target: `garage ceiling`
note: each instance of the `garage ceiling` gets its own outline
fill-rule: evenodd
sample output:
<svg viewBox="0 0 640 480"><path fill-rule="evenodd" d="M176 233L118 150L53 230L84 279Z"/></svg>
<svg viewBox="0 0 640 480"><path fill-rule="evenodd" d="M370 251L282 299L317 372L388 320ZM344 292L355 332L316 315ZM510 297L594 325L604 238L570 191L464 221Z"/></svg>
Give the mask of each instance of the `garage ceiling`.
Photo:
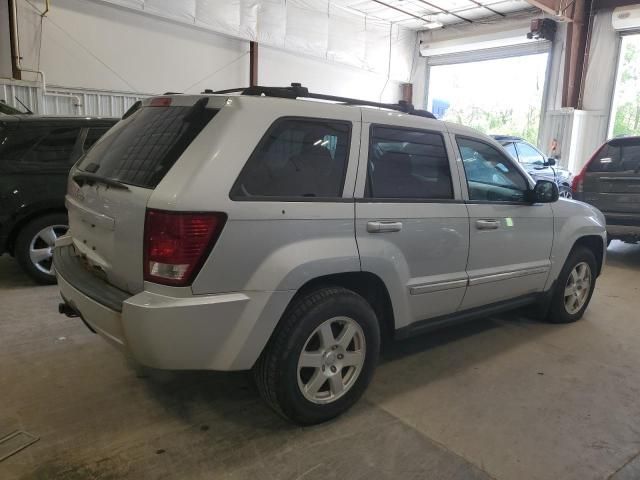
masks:
<svg viewBox="0 0 640 480"><path fill-rule="evenodd" d="M398 24L407 28L418 30L433 28L459 23L472 23L486 21L492 17L504 17L519 12L537 10L524 0L366 0L331 0L331 4L344 7L367 15Z"/></svg>

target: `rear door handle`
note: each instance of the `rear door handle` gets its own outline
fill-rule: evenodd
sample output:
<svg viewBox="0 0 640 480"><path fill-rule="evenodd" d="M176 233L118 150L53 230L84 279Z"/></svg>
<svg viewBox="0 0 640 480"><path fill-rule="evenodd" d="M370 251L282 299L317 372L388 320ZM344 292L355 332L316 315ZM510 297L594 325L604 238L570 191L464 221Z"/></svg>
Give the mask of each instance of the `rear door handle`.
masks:
<svg viewBox="0 0 640 480"><path fill-rule="evenodd" d="M398 232L402 230L402 222L386 221L368 221L367 224L367 232L372 233L394 232Z"/></svg>
<svg viewBox="0 0 640 480"><path fill-rule="evenodd" d="M476 223L476 228L479 230L491 230L498 229L501 223L497 220L491 219L483 219L481 220L477 220Z"/></svg>

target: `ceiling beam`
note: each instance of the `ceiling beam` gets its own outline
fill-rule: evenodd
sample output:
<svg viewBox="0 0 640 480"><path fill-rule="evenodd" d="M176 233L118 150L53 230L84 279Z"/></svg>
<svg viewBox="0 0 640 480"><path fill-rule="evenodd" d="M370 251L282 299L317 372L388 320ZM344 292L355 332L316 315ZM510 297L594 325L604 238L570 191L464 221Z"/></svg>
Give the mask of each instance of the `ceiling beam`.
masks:
<svg viewBox="0 0 640 480"><path fill-rule="evenodd" d="M525 0L530 4L538 8L544 12L555 16L562 20L569 21L569 22L573 20L573 14L577 0Z"/></svg>

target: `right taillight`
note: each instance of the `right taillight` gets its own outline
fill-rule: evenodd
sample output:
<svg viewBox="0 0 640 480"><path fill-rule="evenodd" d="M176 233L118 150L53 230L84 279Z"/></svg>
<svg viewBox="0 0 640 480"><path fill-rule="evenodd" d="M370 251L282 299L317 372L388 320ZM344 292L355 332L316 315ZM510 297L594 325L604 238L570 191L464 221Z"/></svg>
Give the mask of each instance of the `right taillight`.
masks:
<svg viewBox="0 0 640 480"><path fill-rule="evenodd" d="M209 254L221 232L226 220L226 214L217 212L208 213L178 212L148 209L146 213L144 237L144 280L152 282L175 286L185 286L190 284Z"/></svg>
<svg viewBox="0 0 640 480"><path fill-rule="evenodd" d="M574 193L579 193L583 192L583 181L589 166L599 154L606 144L598 147L589 159L584 165L581 170L578 174L573 177L571 188Z"/></svg>

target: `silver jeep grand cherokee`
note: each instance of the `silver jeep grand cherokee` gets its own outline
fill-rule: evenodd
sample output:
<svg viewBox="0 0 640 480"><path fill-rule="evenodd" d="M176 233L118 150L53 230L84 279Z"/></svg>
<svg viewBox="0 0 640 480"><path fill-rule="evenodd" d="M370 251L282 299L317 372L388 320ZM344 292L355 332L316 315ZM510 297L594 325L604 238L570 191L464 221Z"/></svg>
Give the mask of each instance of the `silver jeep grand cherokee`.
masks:
<svg viewBox="0 0 640 480"><path fill-rule="evenodd" d="M70 172L67 200L71 230L55 245L55 264L62 299L60 312L80 316L87 326L145 366L162 369L252 370L262 396L277 412L300 424L320 423L345 411L361 396L373 376L382 339L403 338L445 325L533 303L542 316L552 322L571 322L580 318L587 307L604 260L606 239L604 215L589 205L559 198L556 184L546 181L535 182L493 139L462 126L436 120L406 104L376 104L310 93L298 85L283 88L252 87L237 94L169 95L147 99L133 107Z"/></svg>

